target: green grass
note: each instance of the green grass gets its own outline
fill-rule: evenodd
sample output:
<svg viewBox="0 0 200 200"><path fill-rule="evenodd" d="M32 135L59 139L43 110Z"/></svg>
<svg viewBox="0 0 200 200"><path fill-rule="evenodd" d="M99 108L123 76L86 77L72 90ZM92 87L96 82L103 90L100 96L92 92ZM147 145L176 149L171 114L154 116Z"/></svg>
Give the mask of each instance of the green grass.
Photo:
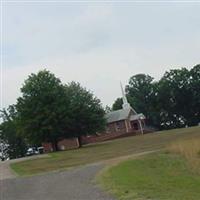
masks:
<svg viewBox="0 0 200 200"><path fill-rule="evenodd" d="M166 147L171 142L180 138L189 138L194 137L200 133L200 127L194 127L190 128L182 129L177 129L148 134L141 136L136 136L119 139L97 144L87 145L80 149L66 151L60 152L50 153L48 158L40 158L32 160L28 160L16 163L11 163L11 168L18 174L22 176L32 175L57 170L63 170L69 168L86 164L100 161L112 158L117 158L121 156L131 155L131 154L148 151L161 149Z"/></svg>
<svg viewBox="0 0 200 200"><path fill-rule="evenodd" d="M109 191L121 200L187 200L200 200L200 176L198 175L188 167L187 161L179 155L162 153L154 153L138 158L134 160L129 160L121 163L109 169L101 175L100 179L100 183Z"/></svg>

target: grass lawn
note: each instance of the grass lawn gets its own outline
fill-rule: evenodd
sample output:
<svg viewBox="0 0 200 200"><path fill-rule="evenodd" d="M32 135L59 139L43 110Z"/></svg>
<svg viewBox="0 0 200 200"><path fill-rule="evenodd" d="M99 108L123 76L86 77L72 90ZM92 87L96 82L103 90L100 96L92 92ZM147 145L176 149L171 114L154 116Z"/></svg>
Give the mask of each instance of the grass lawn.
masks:
<svg viewBox="0 0 200 200"><path fill-rule="evenodd" d="M159 132L143 135L130 137L108 141L103 143L87 145L82 148L74 150L50 153L48 158L40 158L32 160L28 160L16 163L11 163L11 168L18 174L23 176L30 175L58 170L61 170L81 165L100 161L112 158L116 158L122 156L130 155L136 153L155 150L161 149L166 147L171 142L180 138L188 138L195 137L200 134L200 127L191 127L193 128L177 129L166 131Z"/></svg>
<svg viewBox="0 0 200 200"><path fill-rule="evenodd" d="M188 200L200 200L200 175L192 170L189 166L186 159L178 154L160 153L153 153L133 160L129 160L121 163L109 169L101 175L99 179L100 183L105 188L121 200Z"/></svg>

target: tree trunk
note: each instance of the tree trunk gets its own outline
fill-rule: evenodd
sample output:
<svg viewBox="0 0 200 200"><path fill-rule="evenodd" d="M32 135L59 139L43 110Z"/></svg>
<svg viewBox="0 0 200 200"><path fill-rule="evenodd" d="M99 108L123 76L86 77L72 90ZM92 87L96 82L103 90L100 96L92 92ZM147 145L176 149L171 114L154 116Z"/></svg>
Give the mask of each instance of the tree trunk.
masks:
<svg viewBox="0 0 200 200"><path fill-rule="evenodd" d="M54 151L58 151L59 150L58 147L57 143L58 143L57 139L54 139L53 143L53 147Z"/></svg>
<svg viewBox="0 0 200 200"><path fill-rule="evenodd" d="M79 148L82 147L82 140L81 136L78 136Z"/></svg>

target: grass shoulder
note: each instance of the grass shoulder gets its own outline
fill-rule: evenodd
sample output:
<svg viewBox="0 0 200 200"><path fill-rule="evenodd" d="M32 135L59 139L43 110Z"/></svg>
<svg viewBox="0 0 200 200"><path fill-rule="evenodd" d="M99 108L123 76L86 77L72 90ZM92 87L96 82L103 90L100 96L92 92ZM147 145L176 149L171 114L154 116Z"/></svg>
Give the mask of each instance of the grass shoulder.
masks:
<svg viewBox="0 0 200 200"><path fill-rule="evenodd" d="M100 183L105 189L113 194L121 200L133 200L131 199L140 200L148 200L152 199L167 200L175 200L179 199L184 200L200 200L200 176L194 171L189 166L187 161L184 157L177 154L161 153L154 153L133 160L129 160L121 163L116 166L112 167L103 173L98 179Z"/></svg>

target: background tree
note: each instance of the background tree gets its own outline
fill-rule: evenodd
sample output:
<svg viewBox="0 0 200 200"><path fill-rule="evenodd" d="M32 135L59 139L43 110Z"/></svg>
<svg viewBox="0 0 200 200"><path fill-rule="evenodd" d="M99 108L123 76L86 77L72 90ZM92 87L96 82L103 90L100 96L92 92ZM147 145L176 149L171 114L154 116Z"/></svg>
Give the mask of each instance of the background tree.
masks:
<svg viewBox="0 0 200 200"><path fill-rule="evenodd" d="M152 84L153 80L153 77L143 74L138 74L133 76L129 79L129 83L127 87L126 85L126 92L130 102L131 106L133 106L134 107L136 111L144 113L147 116L149 112L149 103L151 100L153 92L153 88Z"/></svg>
<svg viewBox="0 0 200 200"><path fill-rule="evenodd" d="M151 126L159 127L160 125L159 111L157 99L158 87L156 82L153 82L153 77L143 74L138 74L133 76L129 79L129 83L126 87L126 94L128 101L133 108L138 112L142 112L146 116L148 124L153 125ZM122 98L117 98L112 107L114 111L115 110L121 109L123 103Z"/></svg>
<svg viewBox="0 0 200 200"><path fill-rule="evenodd" d="M187 118L188 125L190 126L198 124L200 121L200 64L195 66L190 70L189 85L189 90L191 91L190 102L190 107L188 115L186 118Z"/></svg>
<svg viewBox="0 0 200 200"><path fill-rule="evenodd" d="M108 113L112 111L112 110L107 104L104 110L105 110L105 113Z"/></svg>
<svg viewBox="0 0 200 200"><path fill-rule="evenodd" d="M56 78L53 74L46 70L43 70L36 74L31 74L25 82L21 89L22 97L18 98L16 107L18 114L18 125L19 131L23 137L27 138L28 142L32 144L40 144L43 142L50 142L54 144L55 151L57 148L57 143L59 138L65 135L66 128L68 121L68 111L69 99L66 93L65 87L61 83L60 79Z"/></svg>
<svg viewBox="0 0 200 200"><path fill-rule="evenodd" d="M122 109L122 106L123 102L122 98L117 98L113 104L112 106L112 110L117 110Z"/></svg>
<svg viewBox="0 0 200 200"><path fill-rule="evenodd" d="M146 116L147 120L147 124L150 124L151 126L155 126L157 127L159 123L158 120L159 119L158 114L159 116L157 109L157 100L156 102L157 96L156 98L157 92L157 85L154 81L153 83L154 78L148 75L144 74L138 74L133 76L129 79L129 83L126 87L126 91L128 100L131 105L137 112L141 112L142 113Z"/></svg>
<svg viewBox="0 0 200 200"><path fill-rule="evenodd" d="M199 66L195 66L194 68L189 71L185 68L180 69L176 70L171 70L168 72L166 72L159 82L159 94L158 98L160 103L161 113L161 125L165 128L172 128L196 125L200 119L199 114L199 108L200 104L199 97L199 88L200 80L199 73L200 75L200 70Z"/></svg>
<svg viewBox="0 0 200 200"><path fill-rule="evenodd" d="M189 126L198 125L200 118L200 65L196 65L190 71L185 68L167 71L159 81L155 82L151 76L143 74L138 74L130 78L129 83L126 87L126 94L129 102L134 109L138 112L144 113L146 117L149 124L160 129L168 129ZM122 99L118 98L113 105L113 109L116 110L121 109L122 103Z"/></svg>
<svg viewBox="0 0 200 200"><path fill-rule="evenodd" d="M4 155L5 157L9 157L11 159L25 156L27 148L24 138L23 138L17 133L16 120L17 114L14 106L9 106L9 107L6 111L5 109L1 111L1 117L3 121L0 125L0 139L2 142L2 143L4 150Z"/></svg>
<svg viewBox="0 0 200 200"><path fill-rule="evenodd" d="M72 82L66 86L67 95L70 97L69 110L70 110L69 115L69 120L67 132L68 132L67 137L78 137L79 142L80 146L82 145L81 136L83 136L95 134L99 131L101 131L105 129L105 122L106 124L105 116L105 112L103 108L102 107L100 100L96 98L93 94L84 88L78 83L74 82Z"/></svg>

